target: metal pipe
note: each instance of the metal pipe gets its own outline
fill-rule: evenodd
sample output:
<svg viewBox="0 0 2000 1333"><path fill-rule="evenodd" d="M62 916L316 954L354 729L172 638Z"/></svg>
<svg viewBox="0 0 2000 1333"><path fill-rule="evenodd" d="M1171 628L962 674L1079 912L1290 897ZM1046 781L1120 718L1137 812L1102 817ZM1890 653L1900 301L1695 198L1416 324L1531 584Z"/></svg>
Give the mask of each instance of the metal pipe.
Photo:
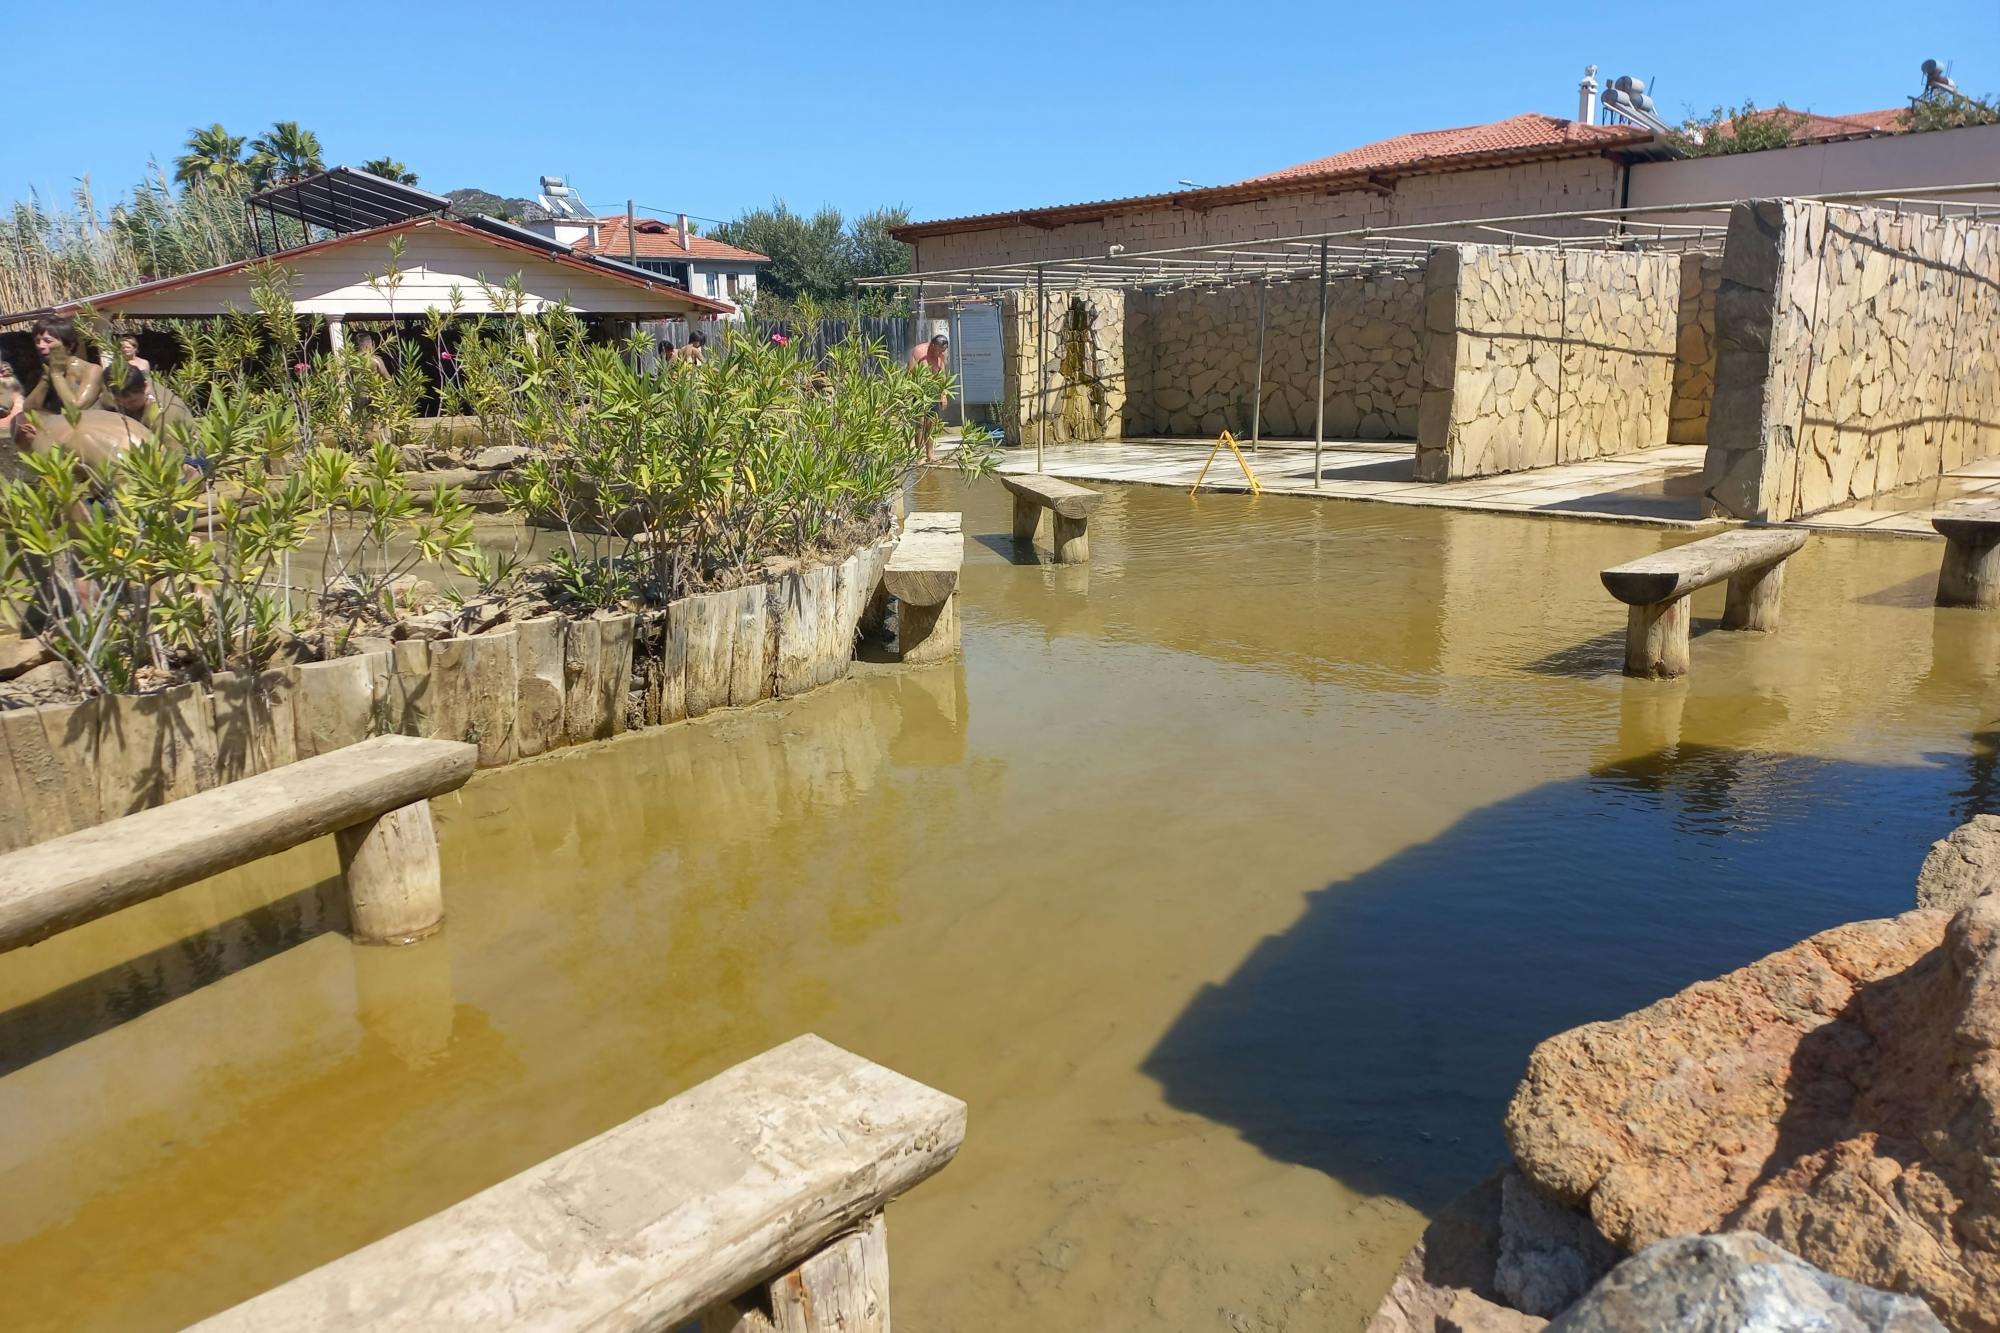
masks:
<svg viewBox="0 0 2000 1333"><path fill-rule="evenodd" d="M957 385L962 449L964 432L967 424L967 400L965 396L965 382L963 369L962 320L959 304L955 300L948 308L948 322L950 330L954 376Z"/></svg>
<svg viewBox="0 0 2000 1333"><path fill-rule="evenodd" d="M1264 374L1267 283L1261 279L1257 282L1256 351L1256 370L1251 442L1253 452L1259 451L1261 434L1261 406Z"/></svg>
<svg viewBox="0 0 2000 1333"><path fill-rule="evenodd" d="M1043 454L1047 433L1046 395L1047 391L1047 363L1045 342L1046 328L1046 304L1042 270L1038 267L1036 271L1037 333L1037 363L1038 385L1036 408L1038 427L1036 460L1038 473L1044 469Z"/></svg>
<svg viewBox="0 0 2000 1333"><path fill-rule="evenodd" d="M635 268L637 259L636 248L635 211L633 200L628 199L626 213L627 238L628 242L628 263ZM690 287L692 284L692 275L690 275Z"/></svg>
<svg viewBox="0 0 2000 1333"><path fill-rule="evenodd" d="M1325 369L1328 305L1326 241L1321 241L1319 287L1317 380L1313 487L1318 490L1321 486L1321 459L1324 443L1324 423Z"/></svg>

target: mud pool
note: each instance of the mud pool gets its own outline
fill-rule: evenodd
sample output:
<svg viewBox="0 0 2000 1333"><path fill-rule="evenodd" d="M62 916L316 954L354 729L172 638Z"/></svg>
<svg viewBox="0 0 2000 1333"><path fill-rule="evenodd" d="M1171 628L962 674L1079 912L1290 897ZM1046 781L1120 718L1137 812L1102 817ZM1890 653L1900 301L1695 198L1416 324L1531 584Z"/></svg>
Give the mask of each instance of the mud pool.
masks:
<svg viewBox="0 0 2000 1333"><path fill-rule="evenodd" d="M408 950L354 949L343 936L330 846L314 846L0 958L0 1269L8 1329L172 1330L436 1210L808 1029L969 1101L970 1135L958 1162L889 1213L896 1319L911 1330L1354 1328L1433 1209L1499 1160L1501 1110L1536 1039L1632 1008L1837 922L1904 910L1927 843L2000 799L2000 618L1928 606L1940 548L1925 541L1820 537L1792 562L1781 636L1713 634L1723 589L1697 596L1692 677L1670 685L1618 675L1623 612L1598 586L1598 568L1685 538L1658 530L1371 505L1108 487L1085 569L1012 564L1005 493L939 476L923 482L923 507L966 509L963 665L920 670L868 665L830 690L487 773L437 807L450 921L439 939Z"/></svg>

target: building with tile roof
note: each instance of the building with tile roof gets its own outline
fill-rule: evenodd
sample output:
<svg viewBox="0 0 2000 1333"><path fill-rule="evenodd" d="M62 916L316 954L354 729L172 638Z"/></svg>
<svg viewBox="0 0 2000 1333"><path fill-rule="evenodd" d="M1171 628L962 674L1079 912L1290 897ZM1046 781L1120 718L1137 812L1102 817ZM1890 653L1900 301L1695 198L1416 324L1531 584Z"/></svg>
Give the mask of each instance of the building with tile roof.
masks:
<svg viewBox="0 0 2000 1333"><path fill-rule="evenodd" d="M675 224L649 217L635 217L629 232L625 216L599 217L572 246L577 252L623 262L666 276L697 296L740 305L755 292L759 269L770 262L769 257L703 236L682 215Z"/></svg>

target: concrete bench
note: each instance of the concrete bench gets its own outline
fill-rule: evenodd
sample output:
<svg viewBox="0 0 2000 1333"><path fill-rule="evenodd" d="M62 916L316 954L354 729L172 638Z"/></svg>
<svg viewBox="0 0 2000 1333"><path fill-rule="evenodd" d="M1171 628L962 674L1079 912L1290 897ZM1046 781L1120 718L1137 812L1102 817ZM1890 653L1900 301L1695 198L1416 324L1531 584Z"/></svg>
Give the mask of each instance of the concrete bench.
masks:
<svg viewBox="0 0 2000 1333"><path fill-rule="evenodd" d="M1700 540L1604 570L1600 579L1614 597L1630 606L1624 674L1641 677L1677 677L1686 673L1689 665L1690 595L1725 579L1729 581L1723 629L1771 631L1778 627L1785 560L1805 544L1807 534L1801 530L1739 529Z"/></svg>
<svg viewBox="0 0 2000 1333"><path fill-rule="evenodd" d="M955 594L964 557L960 514L955 513L912 513L907 518L902 535L890 555L884 571L883 586L898 604L898 652L902 661L917 664L948 660L959 655L960 637Z"/></svg>
<svg viewBox="0 0 2000 1333"><path fill-rule="evenodd" d="M474 771L478 748L466 743L393 735L374 738L0 856L0 952L26 946L99 917L328 834L334 834L350 899L352 936L365 943L406 943L435 932L443 918L437 843L427 800L462 786Z"/></svg>
<svg viewBox="0 0 2000 1333"><path fill-rule="evenodd" d="M2000 608L2000 506L1989 501L1958 504L1933 514L1932 525L1947 541L1940 570L1934 605L1942 607Z"/></svg>
<svg viewBox="0 0 2000 1333"><path fill-rule="evenodd" d="M884 1205L946 1166L964 1141L965 1104L809 1035L755 1057L607 1132L449 1208L194 1326L209 1333L314 1333L385 1328L455 1331L669 1330L700 1316L704 1333L886 1333L890 1326Z"/></svg>
<svg viewBox="0 0 2000 1333"><path fill-rule="evenodd" d="M1043 512L1052 515L1052 543L1055 564L1088 562L1088 516L1103 500L1102 494L1043 474L1000 475L1003 486L1013 495L1013 536L1017 551L1032 551Z"/></svg>

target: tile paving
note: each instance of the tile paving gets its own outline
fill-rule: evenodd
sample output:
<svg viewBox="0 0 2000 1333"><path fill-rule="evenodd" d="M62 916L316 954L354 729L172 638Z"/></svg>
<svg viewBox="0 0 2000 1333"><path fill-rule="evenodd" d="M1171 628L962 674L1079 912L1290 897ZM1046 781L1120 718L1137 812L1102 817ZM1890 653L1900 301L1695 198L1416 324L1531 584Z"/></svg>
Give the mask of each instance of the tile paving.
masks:
<svg viewBox="0 0 2000 1333"><path fill-rule="evenodd" d="M1314 487L1311 444L1265 442L1260 451L1246 452L1265 492L1512 513L1545 513L1654 525L1692 527L1719 526L1700 514L1698 483L1703 451L1699 446L1670 446L1516 474L1426 484L1414 480L1414 445L1408 442L1328 441L1322 453L1320 484ZM1040 471L1071 479L1191 487L1213 445L1213 440L1142 439L1117 442L1048 446ZM1240 492L1248 488L1233 458L1224 450L1209 469L1204 488ZM1016 473L1037 471L1033 447L1004 450L1000 471Z"/></svg>

